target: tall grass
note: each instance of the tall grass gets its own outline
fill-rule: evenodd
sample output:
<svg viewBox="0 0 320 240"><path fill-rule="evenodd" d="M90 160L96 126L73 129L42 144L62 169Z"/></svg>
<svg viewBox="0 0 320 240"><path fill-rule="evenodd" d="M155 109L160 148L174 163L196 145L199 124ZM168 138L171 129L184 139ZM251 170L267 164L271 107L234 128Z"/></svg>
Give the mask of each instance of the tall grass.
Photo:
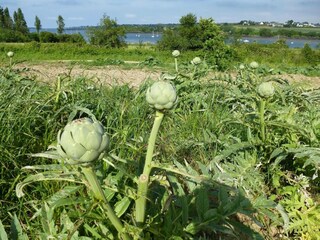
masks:
<svg viewBox="0 0 320 240"><path fill-rule="evenodd" d="M23 198L17 198L15 190L16 184L32 174L40 174L43 169L39 168L21 170L22 167L56 163L44 158L33 158L30 154L42 152L55 142L57 133L72 117L86 116L85 112L78 111L79 107L89 109L106 128L111 140L110 150L107 157L97 166L97 174L102 183L106 196L126 225L126 231L132 236L148 239L168 239L173 236L179 239L263 239L290 239L305 236L310 239L320 233L318 224L319 208L318 180L317 173L319 168L318 151L320 134L318 116L319 90L306 90L291 85L287 82L251 68L237 69L236 77L225 75L207 75L208 66L204 62L196 66L189 63L166 76L176 85L180 101L164 118L157 141L154 159L155 168L152 173L146 223L142 230L134 222L133 205L135 194L136 178L142 169L154 112L145 101L145 91L154 79L149 79L136 89L125 85L103 86L84 78L64 77L59 88L27 78L13 68L0 68L0 116L1 150L0 154L1 172L1 200L0 218L7 231L14 212L22 224L23 231L33 240L52 234L56 237L76 234L94 239L117 238L98 203L89 199L90 193L79 183L79 175L74 176L75 182L51 181L35 182L25 188ZM267 100L263 114L259 108L262 99L256 91L258 85L265 81L272 81L276 89L274 96ZM263 121L266 135L262 137L261 117ZM297 214L303 208L303 214ZM70 229L64 228L69 223Z"/></svg>

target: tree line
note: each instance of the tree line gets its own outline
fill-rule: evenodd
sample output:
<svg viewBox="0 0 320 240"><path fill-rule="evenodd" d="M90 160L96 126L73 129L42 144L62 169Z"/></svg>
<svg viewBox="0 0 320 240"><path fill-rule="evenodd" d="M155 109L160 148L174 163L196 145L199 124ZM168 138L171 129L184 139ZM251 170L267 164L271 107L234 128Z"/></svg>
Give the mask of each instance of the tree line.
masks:
<svg viewBox="0 0 320 240"><path fill-rule="evenodd" d="M60 15L58 16L56 21L57 25L57 33L53 33L44 31L41 31L42 26L40 18L37 16L35 16L34 26L36 30L36 33L31 33L27 25L23 12L20 8L13 12L13 17L11 17L8 7L4 8L0 6L0 42L26 42L30 41L45 42L77 42L84 43L85 41L83 37L79 34L63 34L65 29L65 25L63 17Z"/></svg>

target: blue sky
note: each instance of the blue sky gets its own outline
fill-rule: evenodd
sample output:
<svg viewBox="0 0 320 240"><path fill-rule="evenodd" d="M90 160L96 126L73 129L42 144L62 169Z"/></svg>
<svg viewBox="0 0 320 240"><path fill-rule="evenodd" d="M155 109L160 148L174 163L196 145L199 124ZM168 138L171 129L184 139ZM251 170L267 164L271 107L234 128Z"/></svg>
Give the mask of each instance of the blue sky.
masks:
<svg viewBox="0 0 320 240"><path fill-rule="evenodd" d="M8 7L11 15L20 7L23 12L29 28L34 26L34 20L36 15L40 18L43 28L57 28L56 20L59 14L65 19L66 27L93 25L98 25L103 13L117 20L118 24L125 24L130 23L134 24L157 23L178 23L181 17L189 13L193 13L199 18L205 18L212 17L217 23L226 22L238 22L242 20L286 22L288 20L301 21L306 21L312 23L320 23L320 0L1 0L0 5L2 8Z"/></svg>

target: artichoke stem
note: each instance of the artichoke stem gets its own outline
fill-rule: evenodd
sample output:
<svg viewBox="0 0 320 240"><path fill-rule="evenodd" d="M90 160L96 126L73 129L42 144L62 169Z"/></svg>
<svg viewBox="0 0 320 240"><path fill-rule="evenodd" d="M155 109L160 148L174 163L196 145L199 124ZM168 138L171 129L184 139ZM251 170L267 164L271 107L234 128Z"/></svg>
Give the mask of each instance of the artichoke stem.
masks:
<svg viewBox="0 0 320 240"><path fill-rule="evenodd" d="M145 219L146 206L147 200L148 186L150 177L150 173L152 169L152 163L151 165L155 144L156 138L164 115L161 111L156 111L156 114L153 126L148 142L148 146L143 172L140 176L139 178L138 185L137 198L135 202L136 208L136 213L135 215L138 226L140 226L144 223Z"/></svg>
<svg viewBox="0 0 320 240"><path fill-rule="evenodd" d="M121 239L128 240L132 239L127 235L127 234L123 232L124 228L121 222L110 205L104 194L100 184L94 171L91 165L87 167L81 167L82 171L86 178L89 184L91 189L94 194L95 198L103 203L102 206L103 208L106 212L108 217L113 225L117 230L121 237Z"/></svg>
<svg viewBox="0 0 320 240"><path fill-rule="evenodd" d="M266 135L265 131L266 133L265 120L265 109L266 101L263 99L261 99L260 104L259 112L260 124L261 138L264 143L266 139Z"/></svg>
<svg viewBox="0 0 320 240"><path fill-rule="evenodd" d="M176 57L175 58L175 69L177 73L178 71L178 61Z"/></svg>

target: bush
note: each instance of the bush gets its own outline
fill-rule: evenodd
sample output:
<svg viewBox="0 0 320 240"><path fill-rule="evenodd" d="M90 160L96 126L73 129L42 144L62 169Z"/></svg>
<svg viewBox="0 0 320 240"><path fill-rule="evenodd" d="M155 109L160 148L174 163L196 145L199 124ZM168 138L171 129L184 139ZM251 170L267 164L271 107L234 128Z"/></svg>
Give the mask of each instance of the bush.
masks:
<svg viewBox="0 0 320 240"><path fill-rule="evenodd" d="M59 40L56 34L50 32L44 31L45 32L41 32L40 35L40 41L46 43L52 43L59 42Z"/></svg>
<svg viewBox="0 0 320 240"><path fill-rule="evenodd" d="M24 42L28 41L28 37L20 32L15 31L6 29L2 29L0 33L0 42Z"/></svg>

